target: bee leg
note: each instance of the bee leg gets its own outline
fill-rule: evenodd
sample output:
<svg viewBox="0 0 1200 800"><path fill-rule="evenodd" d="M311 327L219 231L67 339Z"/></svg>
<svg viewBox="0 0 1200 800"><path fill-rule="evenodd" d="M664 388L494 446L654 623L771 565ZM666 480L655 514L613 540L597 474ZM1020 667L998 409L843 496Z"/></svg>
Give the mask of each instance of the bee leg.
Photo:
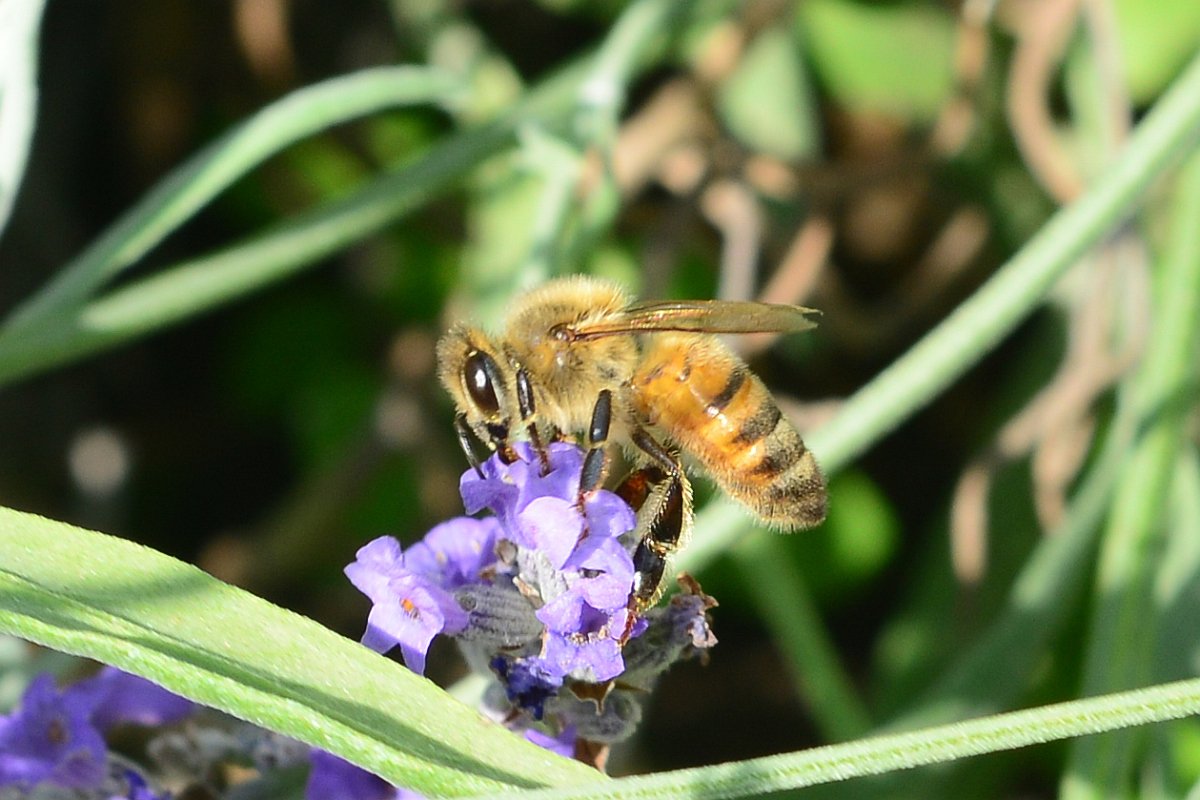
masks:
<svg viewBox="0 0 1200 800"><path fill-rule="evenodd" d="M484 478L480 462L474 451L472 443L470 429L466 422L465 415L460 413L455 416L454 422L455 428L460 445L469 462L479 477Z"/></svg>
<svg viewBox="0 0 1200 800"><path fill-rule="evenodd" d="M526 427L530 441L538 456L541 467L542 476L548 475L550 468L548 454L539 434L534 417L535 411L535 402L528 372L524 367L519 367L516 374L516 384L518 404L522 422L526 423Z"/></svg>
<svg viewBox="0 0 1200 800"><path fill-rule="evenodd" d="M634 610L640 612L653 605L662 594L663 580L670 557L680 548L680 543L687 534L690 514L690 486L685 476L666 474L663 482L653 489L654 508L647 522L641 539L633 555L634 566L637 576L631 600Z"/></svg>
<svg viewBox="0 0 1200 800"><path fill-rule="evenodd" d="M664 590L663 581L671 555L681 548L690 532L692 519L691 502L691 486L677 458L642 428L638 427L632 433L632 441L655 462L636 472L619 487L618 493L641 499L641 507L651 504L649 510L641 516L642 536L632 558L637 578L628 604L631 612L629 627L622 640L627 639L637 616L656 602Z"/></svg>
<svg viewBox="0 0 1200 800"><path fill-rule="evenodd" d="M602 486L607 470L607 453L606 446L608 438L612 411L612 399L610 390L602 390L597 397L588 433L589 447L582 466L577 502L582 509L584 498Z"/></svg>

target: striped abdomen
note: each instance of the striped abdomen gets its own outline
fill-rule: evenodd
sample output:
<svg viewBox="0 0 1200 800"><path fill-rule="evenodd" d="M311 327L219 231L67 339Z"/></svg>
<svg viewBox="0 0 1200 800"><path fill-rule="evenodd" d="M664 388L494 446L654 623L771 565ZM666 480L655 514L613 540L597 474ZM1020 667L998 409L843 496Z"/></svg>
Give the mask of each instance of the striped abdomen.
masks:
<svg viewBox="0 0 1200 800"><path fill-rule="evenodd" d="M632 379L633 401L637 412L667 433L682 449L700 462L722 489L771 525L786 529L813 527L824 519L826 507L825 485L816 463L794 427L781 412L762 382L715 337L692 334L659 334L648 338L647 351Z"/></svg>

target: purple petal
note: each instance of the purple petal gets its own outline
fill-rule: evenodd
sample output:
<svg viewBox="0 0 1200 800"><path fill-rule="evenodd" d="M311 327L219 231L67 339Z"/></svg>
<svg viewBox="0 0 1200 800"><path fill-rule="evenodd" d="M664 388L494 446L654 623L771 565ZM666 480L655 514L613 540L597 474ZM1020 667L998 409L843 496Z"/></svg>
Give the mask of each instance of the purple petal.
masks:
<svg viewBox="0 0 1200 800"><path fill-rule="evenodd" d="M190 714L196 708L192 702L173 693L150 681L112 667L106 667L92 677L78 682L64 691L63 698L66 704L78 703L92 709L89 719L102 733L119 724L128 723L149 727L170 724Z"/></svg>
<svg viewBox="0 0 1200 800"><path fill-rule="evenodd" d="M408 571L426 576L448 591L478 580L481 571L496 562L495 545L501 534L499 522L493 517L482 520L460 517L435 526L422 541L414 544L404 553L403 564Z"/></svg>
<svg viewBox="0 0 1200 800"><path fill-rule="evenodd" d="M514 513L520 490L511 480L507 480L507 468L502 473L498 465L503 466L498 457L494 456L481 466L485 476L481 479L474 469L466 470L460 481L460 492L466 513L474 514L485 508L491 509L497 516L506 517Z"/></svg>
<svg viewBox="0 0 1200 800"><path fill-rule="evenodd" d="M546 604L535 612L536 617L546 625L548 630L561 633L572 633L577 632L581 629L584 610L584 600L578 592L568 591Z"/></svg>
<svg viewBox="0 0 1200 800"><path fill-rule="evenodd" d="M636 515L628 504L614 493L605 490L601 490L594 493L585 504L585 511L590 535L617 538L636 527Z"/></svg>
<svg viewBox="0 0 1200 800"><path fill-rule="evenodd" d="M392 579L388 585L389 593L375 603L368 617L368 626L362 643L378 652L385 652L396 645L400 646L407 666L416 673L423 674L426 654L433 637L442 632L453 634L462 631L467 625L468 617L451 594L421 576L404 574Z"/></svg>
<svg viewBox="0 0 1200 800"><path fill-rule="evenodd" d="M583 533L583 520L571 502L555 497L545 496L534 500L519 513L518 520L524 539L528 540L528 546L539 550L545 554L555 569L561 569L573 552Z"/></svg>
<svg viewBox="0 0 1200 800"><path fill-rule="evenodd" d="M572 556L568 561L583 571L588 577L581 578L570 588L569 593L578 596L595 609L614 611L625 607L632 592L635 573L631 556L615 539L600 539L588 555L577 564L577 554Z"/></svg>
<svg viewBox="0 0 1200 800"><path fill-rule="evenodd" d="M607 574L602 574L595 577L582 580L576 586L579 596L590 606L599 610L611 612L625 608L628 604L632 588L632 579L622 579L621 577Z"/></svg>
<svg viewBox="0 0 1200 800"><path fill-rule="evenodd" d="M408 574L403 565L403 558L400 544L394 537L386 536L373 540L358 550L356 556L356 561L345 567L344 572L353 584L374 602L383 602L390 594L389 582L397 576Z"/></svg>
<svg viewBox="0 0 1200 800"><path fill-rule="evenodd" d="M565 676L578 670L590 670L589 679L600 682L616 677L624 671L624 665L619 644L615 639L607 636L567 637L552 633L546 638L540 658L545 665L548 672L554 675Z"/></svg>
<svg viewBox="0 0 1200 800"><path fill-rule="evenodd" d="M522 490L518 505L521 510L538 497L556 497L573 503L577 498L584 457L583 451L575 445L564 442L556 442L549 445L548 454L551 469L545 476L541 475L539 462L532 448L517 451L528 455L523 473L517 481ZM519 465L513 464L514 469Z"/></svg>
<svg viewBox="0 0 1200 800"><path fill-rule="evenodd" d="M532 728L525 731L524 735L527 740L559 755L573 759L575 751L576 730L574 725L570 725L557 735L552 736Z"/></svg>

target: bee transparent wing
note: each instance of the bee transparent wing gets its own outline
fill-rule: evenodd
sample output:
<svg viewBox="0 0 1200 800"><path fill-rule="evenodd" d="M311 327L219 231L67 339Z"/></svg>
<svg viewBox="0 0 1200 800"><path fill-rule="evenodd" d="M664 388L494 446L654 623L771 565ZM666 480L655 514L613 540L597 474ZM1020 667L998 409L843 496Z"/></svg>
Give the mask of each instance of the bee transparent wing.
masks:
<svg viewBox="0 0 1200 800"><path fill-rule="evenodd" d="M733 334L766 332L777 333L797 332L815 327L816 323L806 317L819 311L797 306L735 301L699 300L695 301L658 301L635 303L620 312L568 326L568 330L572 338L584 339L635 332L672 331Z"/></svg>

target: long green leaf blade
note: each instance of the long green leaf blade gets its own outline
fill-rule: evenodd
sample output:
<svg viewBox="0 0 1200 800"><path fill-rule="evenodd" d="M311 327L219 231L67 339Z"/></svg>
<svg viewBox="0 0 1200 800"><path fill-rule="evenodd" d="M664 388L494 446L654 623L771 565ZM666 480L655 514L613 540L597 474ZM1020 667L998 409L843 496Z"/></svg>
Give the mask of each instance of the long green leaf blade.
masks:
<svg viewBox="0 0 1200 800"><path fill-rule="evenodd" d="M71 261L42 291L15 311L7 325L16 326L37 321L40 317L76 306L141 257L226 188L268 158L300 140L338 124L386 108L445 100L461 89L459 82L444 72L422 67L377 67L300 89L253 115L173 171L81 254Z"/></svg>
<svg viewBox="0 0 1200 800"><path fill-rule="evenodd" d="M1067 738L1185 717L1200 712L1200 679L1195 679L1008 713L906 733L874 737L792 753L577 786L523 792L521 800L654 800L658 798L699 797L708 800L746 797L884 773Z"/></svg>
<svg viewBox="0 0 1200 800"><path fill-rule="evenodd" d="M24 174L35 124L37 105L37 89L36 70L40 24L45 4L44 0L0 0L0 235L6 227Z"/></svg>
<svg viewBox="0 0 1200 800"><path fill-rule="evenodd" d="M172 691L255 723L330 750L398 784L431 795L446 796L596 780L596 771L533 746L448 696L430 682L307 619L219 581L197 569L137 544L5 508L0 513L0 630L58 649L109 663L154 680Z"/></svg>

